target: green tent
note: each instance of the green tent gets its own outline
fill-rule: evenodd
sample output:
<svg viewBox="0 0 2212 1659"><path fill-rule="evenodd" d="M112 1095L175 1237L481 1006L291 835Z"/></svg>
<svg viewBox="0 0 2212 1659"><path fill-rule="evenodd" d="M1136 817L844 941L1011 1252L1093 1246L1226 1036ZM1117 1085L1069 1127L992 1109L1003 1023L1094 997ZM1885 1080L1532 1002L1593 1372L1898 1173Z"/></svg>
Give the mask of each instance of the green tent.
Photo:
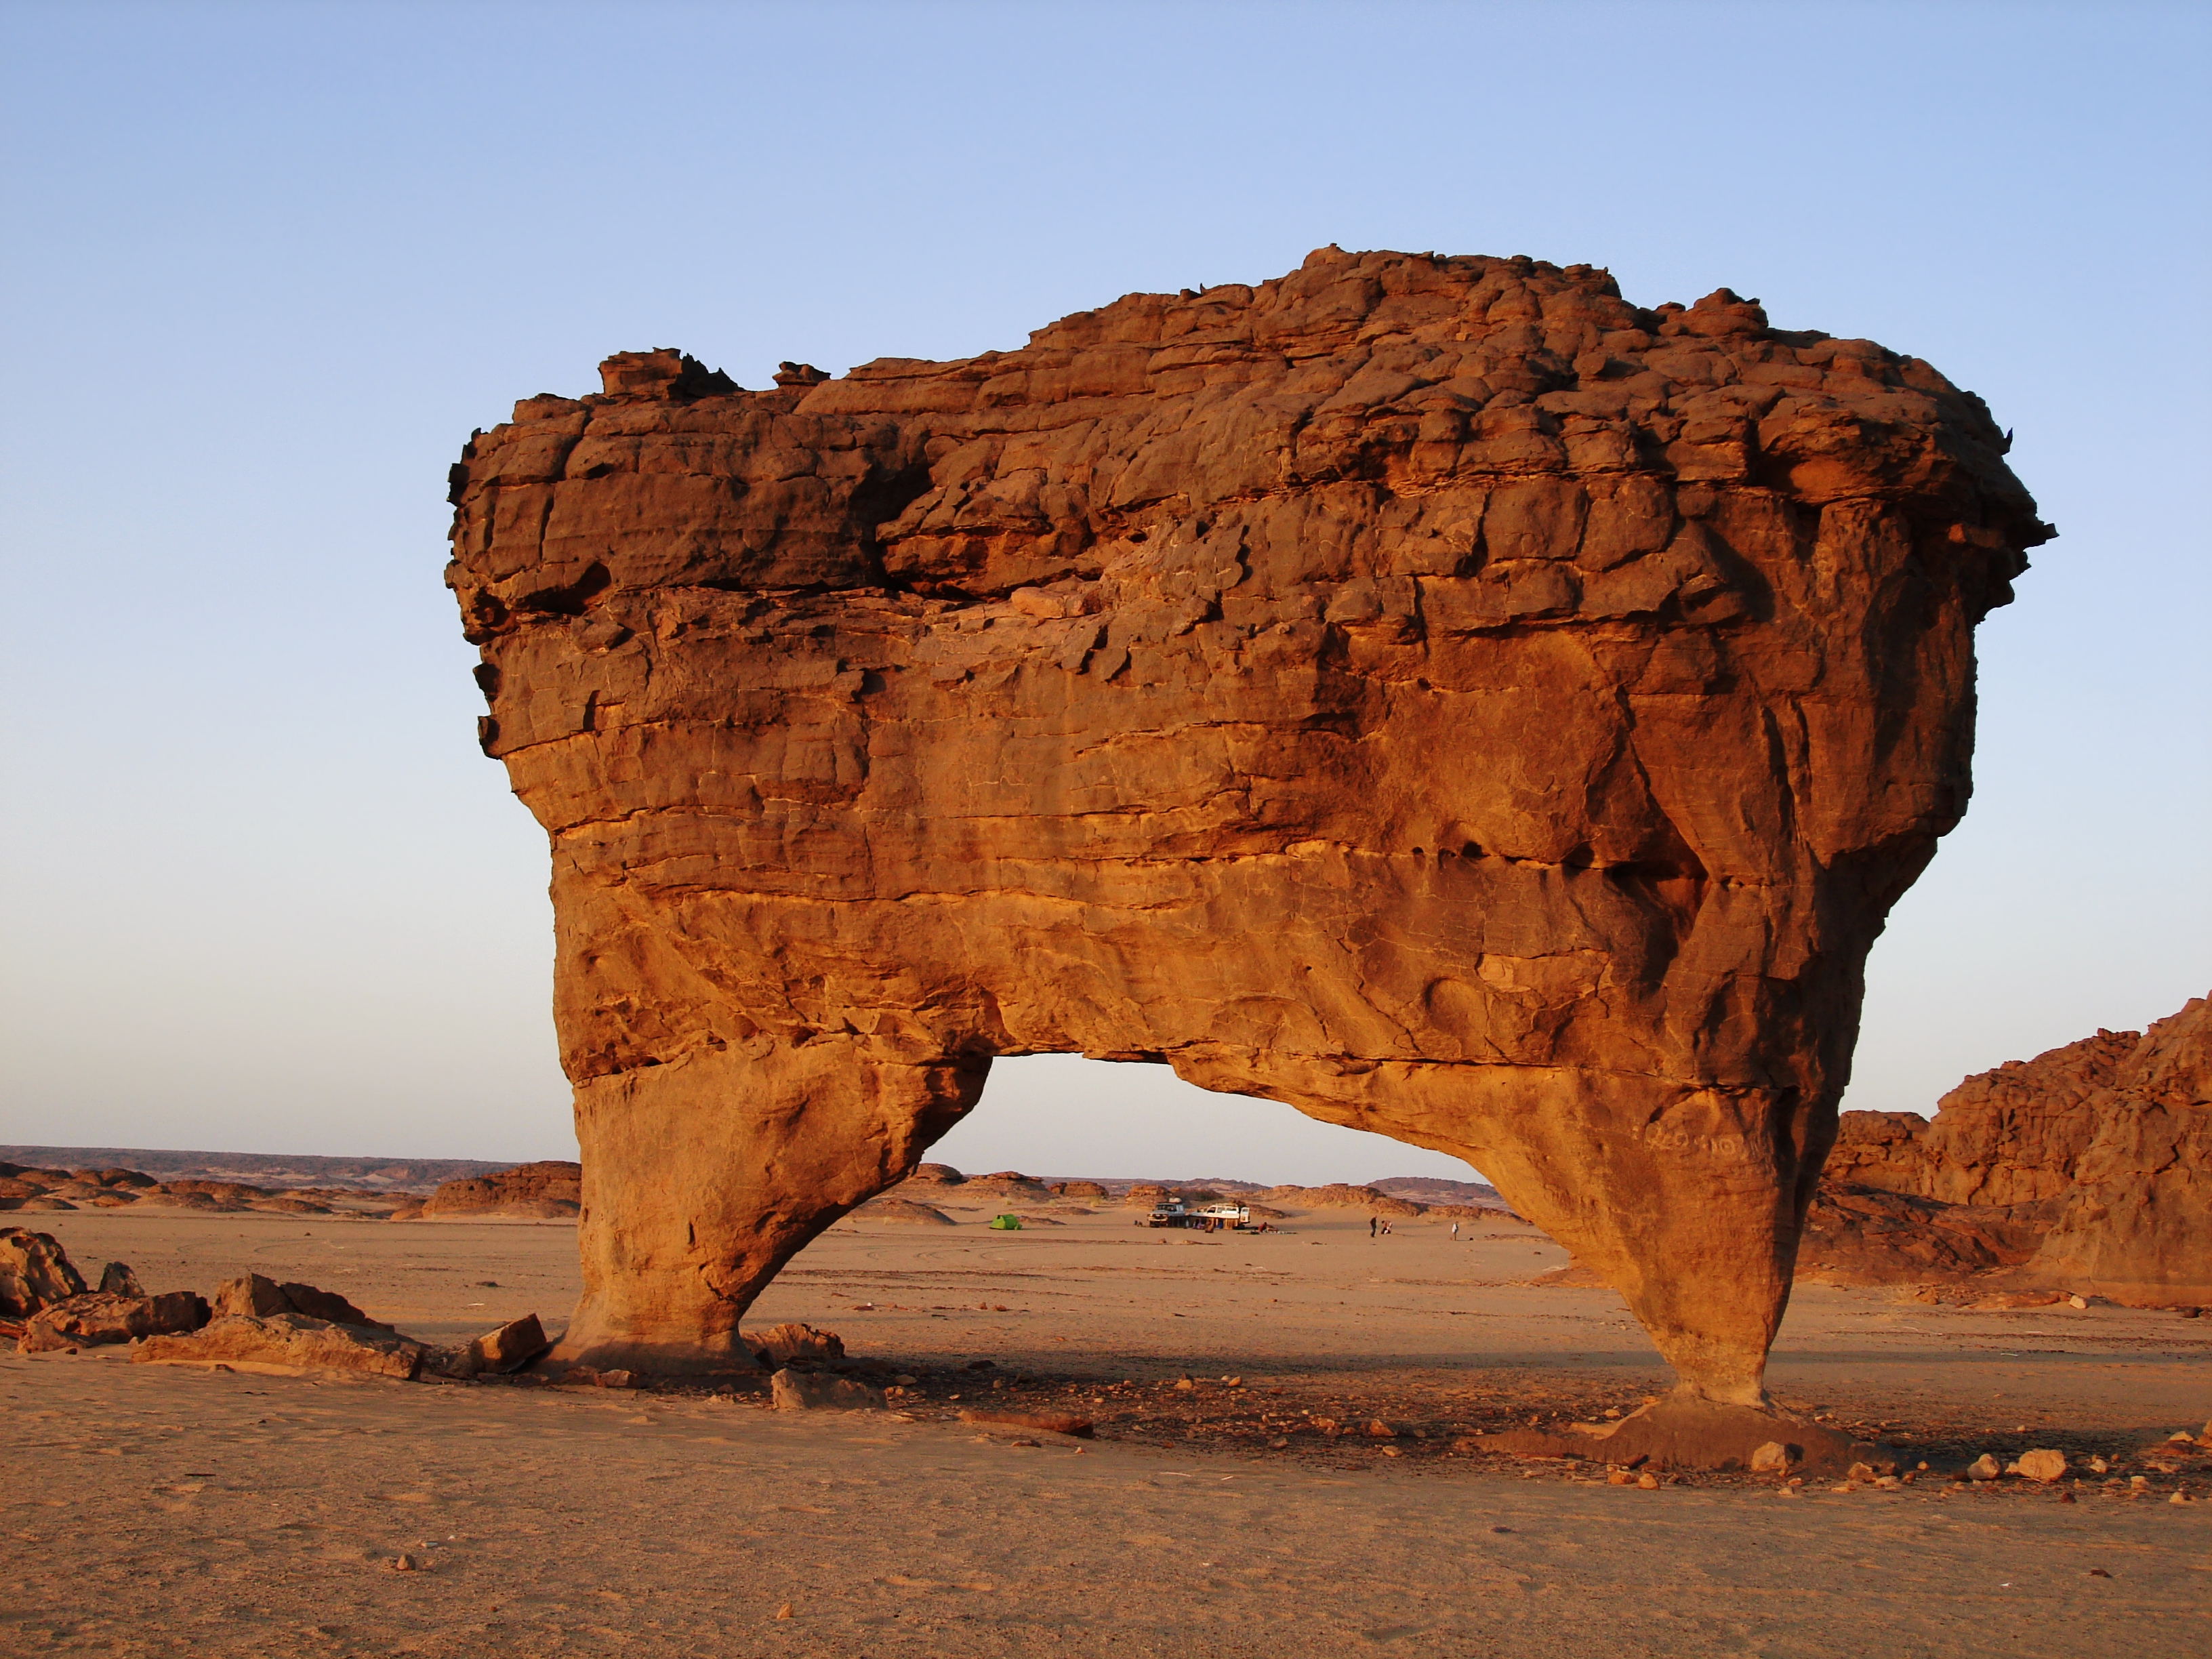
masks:
<svg viewBox="0 0 2212 1659"><path fill-rule="evenodd" d="M988 1224L992 1230L1017 1231L1021 1229L1022 1223L1017 1216L1009 1213L998 1215Z"/></svg>

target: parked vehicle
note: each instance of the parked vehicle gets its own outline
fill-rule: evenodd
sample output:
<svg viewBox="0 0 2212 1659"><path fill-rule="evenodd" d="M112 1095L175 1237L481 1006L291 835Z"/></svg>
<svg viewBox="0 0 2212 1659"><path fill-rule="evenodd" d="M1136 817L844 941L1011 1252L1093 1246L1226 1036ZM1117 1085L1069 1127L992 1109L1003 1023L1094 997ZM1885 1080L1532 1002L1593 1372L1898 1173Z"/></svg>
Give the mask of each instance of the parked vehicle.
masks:
<svg viewBox="0 0 2212 1659"><path fill-rule="evenodd" d="M1251 1229L1248 1206L1231 1200L1218 1202L1195 1208L1187 1206L1182 1199L1170 1198L1155 1206L1142 1224L1152 1228L1167 1227L1194 1228L1206 1231Z"/></svg>

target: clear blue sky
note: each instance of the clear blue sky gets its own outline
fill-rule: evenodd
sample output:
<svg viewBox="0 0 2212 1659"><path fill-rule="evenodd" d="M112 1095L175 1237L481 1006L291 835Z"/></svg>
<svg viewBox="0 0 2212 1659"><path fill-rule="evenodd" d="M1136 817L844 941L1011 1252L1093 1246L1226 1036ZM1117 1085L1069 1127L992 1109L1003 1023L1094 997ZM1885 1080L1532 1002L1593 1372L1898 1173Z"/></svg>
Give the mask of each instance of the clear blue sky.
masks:
<svg viewBox="0 0 2212 1659"><path fill-rule="evenodd" d="M1926 1109L1966 1072L2170 1012L2212 981L2212 633L2206 520L2212 9L2199 5L1017 5L100 4L0 5L1 524L6 581L0 1141L525 1158L571 1148L547 1011L550 950L543 841L471 739L480 703L441 574L446 470L464 438L537 391L582 392L611 349L677 344L759 386L779 360L967 356L1123 293L1279 275L1317 244L1533 256L1608 265L1633 301L1690 301L1723 283L1763 299L1778 325L1871 337L1929 358L2018 430L2012 461L2062 532L1986 628L1977 800L1876 950L1853 1106ZM1163 1070L1048 1060L1012 1065L943 1154L968 1167L1355 1179L1452 1166L1262 1105L1188 1097Z"/></svg>

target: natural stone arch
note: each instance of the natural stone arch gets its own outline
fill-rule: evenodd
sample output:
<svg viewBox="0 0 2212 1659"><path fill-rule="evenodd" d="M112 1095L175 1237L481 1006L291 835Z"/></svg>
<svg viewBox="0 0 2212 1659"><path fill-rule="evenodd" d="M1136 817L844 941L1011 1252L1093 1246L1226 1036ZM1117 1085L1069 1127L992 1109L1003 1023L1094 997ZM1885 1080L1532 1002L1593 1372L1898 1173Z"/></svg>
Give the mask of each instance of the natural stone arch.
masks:
<svg viewBox="0 0 2212 1659"><path fill-rule="evenodd" d="M1184 1078L1462 1156L1621 1292L1691 1389L1756 1402L1802 1218L1847 1079L1867 948L1967 799L1975 626L2045 537L1984 408L1923 364L1864 343L1779 332L1735 295L1643 312L1589 267L1323 250L1279 282L1121 301L964 363L880 360L836 380L787 364L775 391L746 393L672 350L610 358L599 396L530 398L456 466L453 587L483 659L484 742L550 836L557 935L556 1011L584 1154L583 1297L558 1358L668 1372L742 1364L738 1318L784 1261L836 1218L898 1179L977 1098L994 1055L1054 1051L1167 1061Z"/></svg>

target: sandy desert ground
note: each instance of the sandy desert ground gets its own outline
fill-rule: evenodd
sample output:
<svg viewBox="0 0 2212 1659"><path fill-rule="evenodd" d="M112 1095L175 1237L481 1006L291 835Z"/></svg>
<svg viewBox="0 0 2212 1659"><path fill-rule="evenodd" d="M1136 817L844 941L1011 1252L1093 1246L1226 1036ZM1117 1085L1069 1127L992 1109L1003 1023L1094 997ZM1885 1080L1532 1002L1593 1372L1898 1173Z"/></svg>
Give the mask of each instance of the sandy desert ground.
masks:
<svg viewBox="0 0 2212 1659"><path fill-rule="evenodd" d="M915 1378L895 1415L777 1413L744 1395L286 1378L129 1364L120 1350L0 1358L7 1545L0 1581L0 1650L9 1653L726 1655L1516 1655L2198 1654L2212 1650L2212 1501L2200 1458L2160 1470L2140 1449L2212 1415L2212 1320L2102 1307L1974 1314L1875 1291L1801 1289L1775 1357L1777 1395L1897 1443L1931 1471L1900 1491L1802 1489L1731 1474L1614 1487L1589 1467L1477 1457L1451 1449L1459 1431L1630 1408L1664 1383L1665 1371L1610 1292L1526 1285L1565 1255L1518 1224L1407 1224L1371 1242L1363 1216L1301 1217L1279 1233L1206 1237L1133 1228L1127 1210L1061 1208L1063 1224L993 1234L971 1211L953 1228L846 1222L797 1260L756 1309L756 1324L805 1319ZM369 1222L87 1212L38 1216L82 1264L127 1260L151 1290L200 1288L247 1268L336 1288L413 1335L452 1341L533 1310L557 1327L576 1290L573 1229L562 1224ZM1960 1488L1940 1477L1977 1450L2121 1454L2146 1485ZM956 1414L977 1403L1086 1411L1100 1425L1095 1443L979 1430ZM1312 1418L1398 1425L1395 1440L1315 1434Z"/></svg>

